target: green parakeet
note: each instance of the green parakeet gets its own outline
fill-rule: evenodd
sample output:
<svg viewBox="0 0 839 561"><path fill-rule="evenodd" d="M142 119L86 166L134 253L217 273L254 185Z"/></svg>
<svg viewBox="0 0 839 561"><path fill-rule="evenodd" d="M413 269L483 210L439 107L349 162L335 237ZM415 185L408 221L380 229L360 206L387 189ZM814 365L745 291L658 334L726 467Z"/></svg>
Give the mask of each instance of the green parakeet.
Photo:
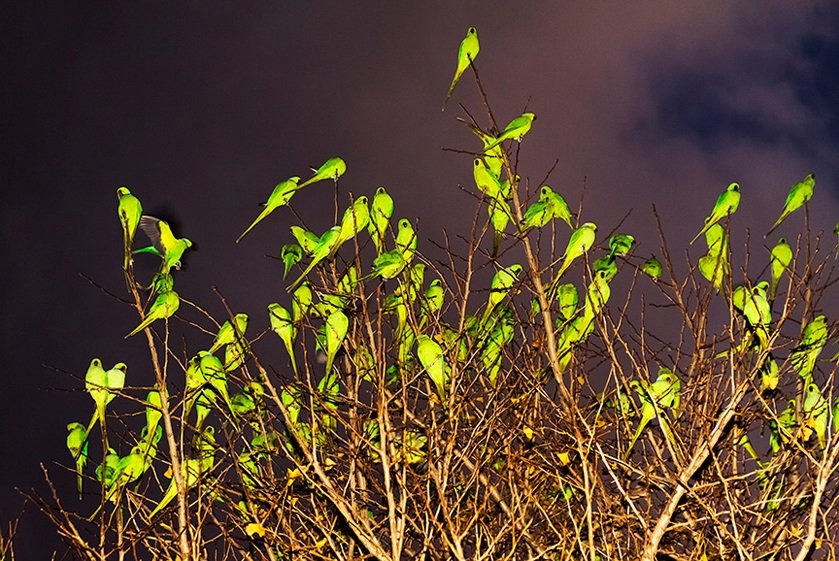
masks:
<svg viewBox="0 0 839 561"><path fill-rule="evenodd" d="M554 217L564 221L568 226L573 228L573 214L570 210L565 200L560 194L555 192L550 186L545 185L542 189L542 192L548 205L551 209Z"/></svg>
<svg viewBox="0 0 839 561"><path fill-rule="evenodd" d="M600 313L607 303L611 293L609 284L608 273L602 270L595 273L594 277L587 290L585 299L584 316L590 319Z"/></svg>
<svg viewBox="0 0 839 561"><path fill-rule="evenodd" d="M128 455L120 458L116 468L119 474L118 481L120 485L125 485L138 480L143 475L150 465L143 453L140 447L135 446Z"/></svg>
<svg viewBox="0 0 839 561"><path fill-rule="evenodd" d="M666 436L675 449L677 444L672 438L672 432L664 412L667 408L678 412L680 406L681 390L681 381L670 369L661 368L655 382L647 386L646 382L633 380L630 384L638 394L641 402L641 416L637 429L624 454L624 461L628 460L635 443L645 427L653 418L658 417L659 421Z"/></svg>
<svg viewBox="0 0 839 561"><path fill-rule="evenodd" d="M132 336L149 326L155 321L161 319L167 319L173 316L179 308L180 302L178 295L175 291L170 291L158 295L150 307L148 312L145 317L137 327L124 337L127 338Z"/></svg>
<svg viewBox="0 0 839 561"><path fill-rule="evenodd" d="M764 281L754 287L747 295L743 310L743 313L748 323L752 327L760 342L763 349L768 343L768 334L767 329L772 320L771 315L771 307L767 299L767 294L768 284Z"/></svg>
<svg viewBox="0 0 839 561"><path fill-rule="evenodd" d="M779 383L779 366L777 362L770 353L766 358L762 366L759 371L761 379L760 388L761 391L771 391L776 389Z"/></svg>
<svg viewBox="0 0 839 561"><path fill-rule="evenodd" d="M493 228L493 248L492 255L495 256L498 254L498 250L504 232L512 216L512 210L504 198L495 198L490 201L488 208L489 217Z"/></svg>
<svg viewBox="0 0 839 561"><path fill-rule="evenodd" d="M818 439L819 444L822 449L826 448L827 432L831 414L829 403L822 395L818 387L814 384L810 382L805 389L802 407L802 412L804 416L804 426L810 430L805 430L805 440L808 438L811 430L815 431Z"/></svg>
<svg viewBox="0 0 839 561"><path fill-rule="evenodd" d="M616 259L610 255L604 255L597 259L592 264L592 269L595 274L603 272L604 278L607 282L612 280L616 276L618 268Z"/></svg>
<svg viewBox="0 0 839 561"><path fill-rule="evenodd" d="M513 139L520 142L523 136L528 133L536 116L534 113L527 112L515 118L508 124L497 138L494 143L484 149L490 149L503 142L509 139Z"/></svg>
<svg viewBox="0 0 839 561"><path fill-rule="evenodd" d="M281 252L281 258L284 264L283 279L285 280L291 268L302 260L303 252L301 246L295 243L283 245Z"/></svg>
<svg viewBox="0 0 839 561"><path fill-rule="evenodd" d="M428 336L423 334L417 338L417 357L421 365L426 371L434 385L441 402L445 402L445 395L449 379L449 375L442 348L435 340Z"/></svg>
<svg viewBox="0 0 839 561"><path fill-rule="evenodd" d="M615 234L609 238L609 245L610 251L609 256L610 258L626 256L634 245L635 240L634 236L627 234Z"/></svg>
<svg viewBox="0 0 839 561"><path fill-rule="evenodd" d="M238 340L225 346L224 361L224 370L227 372L231 372L241 367L245 362L247 360L248 354L247 344L245 340Z"/></svg>
<svg viewBox="0 0 839 561"><path fill-rule="evenodd" d="M728 245L727 234L724 227L718 223L708 228L705 233L706 242L708 247L708 255L714 255L727 253L728 249Z"/></svg>
<svg viewBox="0 0 839 561"><path fill-rule="evenodd" d="M145 429L146 437L146 445L143 451L143 456L148 456L151 448L156 445L156 439L162 416L162 403L160 393L154 390L147 393L145 411L146 423Z"/></svg>
<svg viewBox="0 0 839 561"><path fill-rule="evenodd" d="M546 191L551 188L546 185L541 188L541 193L539 199L531 204L526 210L521 221L519 234L531 228L540 228L548 224L554 217L554 213L546 196Z"/></svg>
<svg viewBox="0 0 839 561"><path fill-rule="evenodd" d="M77 488L81 499L82 493L82 474L88 458L88 444L86 436L87 432L83 424L77 422L67 423L68 436L67 434L66 444L75 462L75 467L77 475Z"/></svg>
<svg viewBox="0 0 839 561"><path fill-rule="evenodd" d="M444 110L462 75L476 58L480 50L477 29L474 27L469 27L465 37L461 42L458 49L457 62L456 70L444 102L443 109Z"/></svg>
<svg viewBox="0 0 839 561"><path fill-rule="evenodd" d="M353 202L353 205L346 210L342 218L340 226L340 236L330 256L334 254L342 244L351 239L368 226L370 216L367 196L361 196Z"/></svg>
<svg viewBox="0 0 839 561"><path fill-rule="evenodd" d="M294 225L289 228L292 234L301 248L308 254L312 254L316 248L319 242L319 237L315 233L298 226Z"/></svg>
<svg viewBox="0 0 839 561"><path fill-rule="evenodd" d="M702 276L714 286L717 292L722 292L724 287L724 278L729 269L728 258L727 253L709 251L709 253L698 260L698 267Z"/></svg>
<svg viewBox="0 0 839 561"><path fill-rule="evenodd" d="M500 180L482 158L475 158L473 161L473 175L477 188L484 194L493 199L500 197L503 189Z"/></svg>
<svg viewBox="0 0 839 561"><path fill-rule="evenodd" d="M780 216L766 235L770 234L793 212L805 204L813 196L815 184L815 178L814 174L810 173L801 181L794 184L787 196L782 212Z"/></svg>
<svg viewBox="0 0 839 561"><path fill-rule="evenodd" d="M518 282L518 278L524 268L519 264L514 264L508 267L502 268L496 272L491 282L490 292L487 304L482 317L482 322L486 320L498 304L504 300L514 285Z"/></svg>
<svg viewBox="0 0 839 561"><path fill-rule="evenodd" d="M265 203L263 203L264 208L254 220L236 240L237 244L252 229L261 221L276 209L289 203L290 200L298 188L299 177L294 176L276 185L276 186Z"/></svg>
<svg viewBox="0 0 839 561"><path fill-rule="evenodd" d="M201 474L202 460L199 458L193 458L182 462L181 466L182 470L182 480L186 487L187 491L196 486L200 478ZM177 497L178 491L175 477L171 477L169 485L161 500L153 510L149 513L148 518L151 519L161 510L167 506L171 501Z"/></svg>
<svg viewBox="0 0 839 561"><path fill-rule="evenodd" d="M562 264L552 283L555 286L564 273L574 260L586 253L594 244L596 235L597 227L594 223L586 222L574 231L570 237L565 250Z"/></svg>
<svg viewBox="0 0 839 561"><path fill-rule="evenodd" d="M97 480L101 482L106 490L112 489L119 476L119 462L120 458L113 448L108 448L103 463L96 467L95 473Z"/></svg>
<svg viewBox="0 0 839 561"><path fill-rule="evenodd" d="M214 393L211 399L212 403L216 401L215 396L220 396L229 410L230 404L227 376L226 372L232 369L228 356L226 353L224 365L215 355L203 350L198 352L199 362L199 367L203 376L210 388ZM236 348L240 348L238 343L235 341L227 345L227 349Z"/></svg>
<svg viewBox="0 0 839 561"><path fill-rule="evenodd" d="M651 257L651 258L645 261L642 266L642 272L648 276L655 281L659 280L663 272L663 266L655 257Z"/></svg>
<svg viewBox="0 0 839 561"><path fill-rule="evenodd" d="M515 333L514 330L515 321L509 308L505 308L502 312L498 321L488 338L481 354L481 358L483 369L482 373L487 375L491 386L495 387L497 377L500 370L503 349L513 338Z"/></svg>
<svg viewBox="0 0 839 561"><path fill-rule="evenodd" d="M319 238L318 242L311 255L312 259L310 263L296 280L289 285L288 290L294 290L297 286L308 274L312 269L325 259L337 249L341 234L341 226L337 225L329 229Z"/></svg>
<svg viewBox="0 0 839 561"><path fill-rule="evenodd" d="M691 245L712 226L724 218L736 212L740 202L740 187L738 183L732 182L722 194L718 198L711 213L705 220L705 224L696 236L690 241Z"/></svg>
<svg viewBox="0 0 839 561"><path fill-rule="evenodd" d="M401 251L403 258L408 262L412 261L417 245L417 238L416 233L410 221L406 218L401 218L398 223L398 230L396 240L396 248Z"/></svg>
<svg viewBox="0 0 839 561"><path fill-rule="evenodd" d="M338 178L346 172L347 166L343 159L339 157L334 157L329 159L316 170L313 169L314 175L298 186L298 189L302 188L310 184L327 179L331 179L337 182Z"/></svg>
<svg viewBox="0 0 839 561"><path fill-rule="evenodd" d="M241 337L243 337L248 325L248 314L240 313L234 316L232 324L230 320L226 321L221 325L212 345L207 351L210 353L214 353L224 346L234 342Z"/></svg>
<svg viewBox="0 0 839 561"><path fill-rule="evenodd" d="M268 306L270 324L272 329L280 338L283 342L288 353L293 370L296 374L297 370L294 353L294 343L296 336L296 328L289 311L278 303L273 303Z"/></svg>
<svg viewBox="0 0 839 561"><path fill-rule="evenodd" d="M127 187L122 186L117 189L118 201L118 214L123 231L124 237L124 261L123 268L127 270L132 253L131 248L134 236L142 215L142 205L138 198L131 194Z"/></svg>
<svg viewBox="0 0 839 561"><path fill-rule="evenodd" d="M383 253L385 242L385 238L388 228L390 219L394 211L394 203L392 198L387 192L384 186L380 186L376 190L370 209L370 218L368 226L368 231L379 255Z"/></svg>
<svg viewBox="0 0 839 561"><path fill-rule="evenodd" d="M163 258L163 265L160 272L168 273L171 268L180 269L182 256L187 249L192 247L193 242L186 238L176 238L167 222L148 215L144 215L140 218L139 226L152 242L152 247L138 249L134 253L143 253L148 252L157 254Z"/></svg>
<svg viewBox="0 0 839 561"><path fill-rule="evenodd" d="M308 284L304 282L293 291L292 296L291 310L292 320L296 326L300 326L302 321L308 314L312 306L313 298L313 294L311 289Z"/></svg>
<svg viewBox="0 0 839 561"><path fill-rule="evenodd" d="M793 258L793 252L791 247L784 237L781 237L771 251L770 257L771 273L771 299L774 300L780 279L791 263Z"/></svg>
<svg viewBox="0 0 839 561"><path fill-rule="evenodd" d="M347 334L349 325L349 320L342 310L336 310L327 317L325 325L326 331L326 372L331 374L334 359L344 340Z"/></svg>
<svg viewBox="0 0 839 561"><path fill-rule="evenodd" d="M567 321L576 313L579 300L579 295L576 286L572 283L566 283L559 286L557 290L557 294L556 298L559 303L559 312Z"/></svg>
<svg viewBox="0 0 839 561"><path fill-rule="evenodd" d="M796 404L795 400L789 400L786 408L778 415L777 420L773 419L770 422L770 435L769 439L770 449L773 455L777 454L783 444L789 442L793 437L794 430L797 425L796 416Z"/></svg>
<svg viewBox="0 0 839 561"><path fill-rule="evenodd" d="M439 278L432 280L424 294L423 304L423 311L426 316L431 316L438 313L442 308L444 302L445 290L441 280Z"/></svg>
<svg viewBox="0 0 839 561"><path fill-rule="evenodd" d="M85 375L85 383L86 389L95 403L95 410L86 430L87 436L98 421L104 427L105 421L106 407L124 387L127 367L122 361L109 370L105 371L99 358L93 358Z"/></svg>
<svg viewBox="0 0 839 561"><path fill-rule="evenodd" d="M381 254L375 258L373 265L372 276L379 276L385 279L392 279L399 275L408 263L403 256L402 250L394 249Z"/></svg>
<svg viewBox="0 0 839 561"><path fill-rule="evenodd" d="M169 273L154 273L150 286L153 295L157 295L163 293L172 291L174 287L174 277Z"/></svg>
<svg viewBox="0 0 839 561"><path fill-rule="evenodd" d="M789 361L797 372L805 381L805 383L810 383L812 379L812 374L817 360L828 340L828 330L825 315L818 315L805 326L799 344L790 352Z"/></svg>

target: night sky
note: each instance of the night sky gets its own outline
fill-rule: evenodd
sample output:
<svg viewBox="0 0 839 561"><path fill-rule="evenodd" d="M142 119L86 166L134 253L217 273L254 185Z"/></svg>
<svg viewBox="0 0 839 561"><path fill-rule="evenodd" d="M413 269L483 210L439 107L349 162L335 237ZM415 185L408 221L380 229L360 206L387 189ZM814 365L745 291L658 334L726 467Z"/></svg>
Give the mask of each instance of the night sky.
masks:
<svg viewBox="0 0 839 561"><path fill-rule="evenodd" d="M638 254L650 254L659 247L650 206L657 204L671 246L682 252L727 183L741 183L743 201L734 226L761 236L778 215L789 187L810 171L819 179L809 213L814 229L830 232L839 215L839 8L830 2L784 3L569 2L517 4L504 1L461 6L388 3L359 8L347 2L317 3L196 2L192 3L21 3L0 8L0 102L2 214L2 340L6 385L0 396L0 435L6 458L0 465L0 521L18 514L23 500L13 488L46 490L37 462L44 461L70 501L74 479L54 462L68 463L65 423L89 418L93 406L81 382L91 357L127 362L129 384L151 383L145 340L122 340L138 321L135 312L85 281L80 274L124 297L115 189L125 184L142 200L147 211L172 220L178 234L198 242L176 280L178 293L221 317L224 311L210 287L217 286L236 310L251 313L255 332L266 328L265 305L282 297L281 266L274 260L294 218L287 208L274 213L238 245L233 243L276 183L338 154L349 167L340 184L342 203L385 184L396 199L397 214L419 219L420 248L448 232L467 233L475 202L457 186L473 187L470 157L440 148L476 149L474 136L454 118L464 115L459 102L483 119L475 84L467 73L444 114L440 109L455 66L457 46L471 24L478 28L482 48L476 64L501 125L528 108L539 117L522 145L520 173L536 183L559 161L548 182L576 208L585 189L584 216L607 232L632 209L622 229L636 234ZM314 231L332 226L332 185L323 182L295 196L294 207ZM18 556L46 547L50 534L42 516L29 506L18 535ZM778 232L795 234L804 218L794 215ZM138 257L138 274L149 278L155 263Z"/></svg>

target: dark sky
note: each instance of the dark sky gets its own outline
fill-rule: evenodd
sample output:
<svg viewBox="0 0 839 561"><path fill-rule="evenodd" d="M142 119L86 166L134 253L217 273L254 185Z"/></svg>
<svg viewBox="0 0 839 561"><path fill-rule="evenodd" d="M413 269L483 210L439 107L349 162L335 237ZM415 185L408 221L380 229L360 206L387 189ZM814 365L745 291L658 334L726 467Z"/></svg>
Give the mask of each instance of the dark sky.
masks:
<svg viewBox="0 0 839 561"><path fill-rule="evenodd" d="M137 321L135 313L82 280L80 272L122 296L120 229L115 215L117 186L128 185L150 211L175 220L179 233L198 243L177 280L180 294L220 315L223 311L209 287L218 285L236 309L260 318L254 330L265 328L264 305L283 296L278 264L266 257L288 241L289 209L276 212L237 246L232 243L276 183L338 154L349 163L340 192L369 195L381 183L395 196L398 214L420 219L420 240L441 239L441 227L465 233L474 205L456 185L472 185L470 156L441 151L441 147L475 148L471 134L455 121L461 101L482 117L473 81L466 76L444 114L439 110L455 66L456 47L470 24L478 27L482 48L477 64L499 121L506 122L527 107L539 116L522 147L521 173L537 183L557 158L560 162L549 182L576 207L586 181L584 217L609 229L632 208L624 229L637 233L640 253L651 253L657 246L650 207L656 203L673 246L684 247L729 181L740 181L743 195L738 227L763 233L780 210L790 185L814 171L819 181L810 214L815 228L829 231L839 216L839 10L829 2L786 3L538 2L522 4L506 2L411 4L204 2L183 3L6 3L0 14L0 185L2 189L2 340L7 382L0 396L0 436L11 461L0 462L0 518L17 513L22 500L12 487L45 489L37 461L49 464L58 484L71 489L72 477L51 464L66 461L65 423L88 418L93 406L80 381L92 356L129 363L129 384L150 383L143 340L122 340ZM334 223L323 205L332 188L323 183L297 195L293 205L318 232ZM20 552L43 540L43 519L30 508L19 533ZM797 215L780 229L793 233L802 225Z"/></svg>

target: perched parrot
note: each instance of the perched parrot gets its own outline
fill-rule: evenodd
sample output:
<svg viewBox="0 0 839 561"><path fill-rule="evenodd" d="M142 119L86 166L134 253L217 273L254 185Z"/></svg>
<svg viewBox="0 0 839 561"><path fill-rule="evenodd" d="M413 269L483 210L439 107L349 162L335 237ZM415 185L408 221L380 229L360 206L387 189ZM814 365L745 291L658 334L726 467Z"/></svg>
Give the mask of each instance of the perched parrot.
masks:
<svg viewBox="0 0 839 561"><path fill-rule="evenodd" d="M368 227L368 232L376 248L378 256L383 253L385 244L385 238L388 228L390 219L394 211L394 203L392 198L387 192L384 186L380 186L376 190L370 209L370 217Z"/></svg>
<svg viewBox="0 0 839 561"><path fill-rule="evenodd" d="M544 185L542 191L554 217L563 220L568 226L573 228L572 220L573 216L564 198L558 193L554 192L550 186Z"/></svg>
<svg viewBox="0 0 839 561"><path fill-rule="evenodd" d="M124 261L123 268L127 270L132 255L131 250L132 242L142 215L142 205L138 198L131 194L127 187L122 186L117 189L118 201L118 214L124 235Z"/></svg>
<svg viewBox="0 0 839 561"><path fill-rule="evenodd" d="M278 303L271 303L268 307L270 323L272 329L280 338L283 342L289 356L293 371L296 373L297 369L294 354L294 341L296 337L296 328L289 311Z"/></svg>
<svg viewBox="0 0 839 561"><path fill-rule="evenodd" d="M759 371L761 378L760 391L771 391L776 389L779 383L779 366L777 362L770 353L766 358L762 366Z"/></svg>
<svg viewBox="0 0 839 561"><path fill-rule="evenodd" d="M159 319L167 319L173 316L179 308L180 302L178 295L175 291L170 291L158 295L150 307L148 312L145 317L138 326L124 338L127 338L132 336L151 325L155 321Z"/></svg>
<svg viewBox="0 0 839 561"><path fill-rule="evenodd" d="M373 261L373 268L371 276L379 276L385 279L392 279L399 275L408 264L403 255L402 251L398 249L394 249L381 254Z"/></svg>
<svg viewBox="0 0 839 561"><path fill-rule="evenodd" d="M125 363L120 362L109 370L105 371L99 358L93 358L85 375L86 389L95 403L95 411L87 427L85 435L85 440L98 421L104 429L105 422L106 407L124 387L127 367Z"/></svg>
<svg viewBox="0 0 839 561"><path fill-rule="evenodd" d="M146 424L145 428L146 436L146 445L143 452L144 456L148 456L151 448L155 446L158 430L162 416L162 405L160 392L153 390L147 393L145 410Z"/></svg>
<svg viewBox="0 0 839 561"><path fill-rule="evenodd" d="M347 334L349 325L349 320L342 310L336 310L327 317L325 325L326 329L326 372L331 374L334 359L344 340Z"/></svg>
<svg viewBox="0 0 839 561"><path fill-rule="evenodd" d="M163 258L162 273L168 273L171 268L181 269L181 259L185 251L194 244L191 240L184 238L176 238L167 222L148 215L144 215L140 218L139 226L152 242L152 246L135 250L134 253L153 253Z"/></svg>
<svg viewBox="0 0 839 561"><path fill-rule="evenodd" d="M441 402L445 402L445 397L449 375L447 366L444 359L442 347L432 338L424 334L417 337L417 357L421 365L426 371L434 385Z"/></svg>
<svg viewBox="0 0 839 561"><path fill-rule="evenodd" d="M298 188L300 177L294 176L276 185L276 186L265 203L263 203L264 208L255 219L236 240L237 244L252 229L261 221L276 209L283 206L287 205Z"/></svg>
<svg viewBox="0 0 839 561"><path fill-rule="evenodd" d="M770 435L769 439L770 449L773 455L777 454L783 444L789 442L793 437L794 430L797 425L796 414L796 404L795 400L789 400L787 407L778 415L777 420L773 419L770 422Z"/></svg>
<svg viewBox="0 0 839 561"><path fill-rule="evenodd" d="M802 412L804 416L804 426L809 430L805 430L805 440L809 435L811 430L816 433L820 447L823 449L826 447L827 433L831 415L830 406L828 402L822 395L818 387L814 384L810 382L805 389L802 407Z"/></svg>
<svg viewBox="0 0 839 561"><path fill-rule="evenodd" d="M780 278L787 269L791 263L793 258L793 252L791 247L784 237L781 237L771 251L770 257L771 273L771 288L770 299L774 300L779 282Z"/></svg>
<svg viewBox="0 0 839 561"><path fill-rule="evenodd" d="M187 491L194 487L199 481L201 474L202 460L199 458L193 458L182 462L182 480L186 487ZM169 485L161 500L149 514L147 518L151 519L161 510L167 506L171 501L177 497L178 491L175 477L171 477Z"/></svg>
<svg viewBox="0 0 839 561"><path fill-rule="evenodd" d="M574 231L570 237L563 256L563 263L555 277L552 286L556 286L562 275L572 263L576 259L584 254L594 245L597 227L594 223L586 222Z"/></svg>
<svg viewBox="0 0 839 561"><path fill-rule="evenodd" d="M593 318L602 311L610 296L611 292L609 284L609 280L605 271L598 271L595 275L586 292L584 310L584 317Z"/></svg>
<svg viewBox="0 0 839 561"><path fill-rule="evenodd" d="M513 139L520 142L523 136L529 132L533 122L536 118L536 114L527 112L515 118L508 124L497 138L494 143L486 147L485 150L493 148L497 145L509 139Z"/></svg>
<svg viewBox="0 0 839 561"><path fill-rule="evenodd" d="M628 460L635 443L645 427L652 419L658 417L665 435L676 449L676 443L672 438L672 432L664 412L667 409L678 411L681 397L681 382L671 369L661 368L657 378L650 386L643 381L632 380L631 385L638 394L641 401L641 416L637 429L624 454L624 461Z"/></svg>
<svg viewBox="0 0 839 561"><path fill-rule="evenodd" d="M642 266L642 272L647 275L656 282L660 278L663 272L663 266L655 257L651 257L651 258L645 261Z"/></svg>
<svg viewBox="0 0 839 561"><path fill-rule="evenodd" d="M512 216L512 210L504 198L495 198L490 201L488 208L489 217L493 228L493 248L492 255L495 256L498 254L498 250L504 232Z"/></svg>
<svg viewBox="0 0 839 561"><path fill-rule="evenodd" d="M299 189L316 182L328 179L331 179L337 182L338 178L346 172L347 166L343 159L339 157L334 157L329 159L316 170L312 169L315 173L312 177L305 181L297 187Z"/></svg>
<svg viewBox="0 0 839 561"><path fill-rule="evenodd" d="M417 238L416 233L410 221L406 218L401 218L398 223L398 228L396 240L396 248L401 252L404 259L408 262L412 261L417 245Z"/></svg>
<svg viewBox="0 0 839 561"><path fill-rule="evenodd" d="M813 196L815 184L815 178L814 174L810 173L801 181L794 184L787 196L781 215L767 233L767 236L773 232L790 214L805 204Z"/></svg>
<svg viewBox="0 0 839 561"><path fill-rule="evenodd" d="M423 304L423 311L426 316L430 316L438 313L442 308L444 301L445 293L445 289L440 279L433 279L424 293Z"/></svg>
<svg viewBox="0 0 839 561"><path fill-rule="evenodd" d="M320 238L313 232L307 230L299 226L294 225L289 228L292 234L301 248L308 254L312 254L317 246Z"/></svg>
<svg viewBox="0 0 839 561"><path fill-rule="evenodd" d="M615 234L609 238L609 246L610 250L609 257L622 257L627 255L633 246L635 241L634 235L626 234Z"/></svg>
<svg viewBox="0 0 839 561"><path fill-rule="evenodd" d="M576 286L572 283L566 283L559 286L557 290L557 294L556 298L559 303L559 311L563 318L567 320L571 318L576 312L579 301L579 295Z"/></svg>
<svg viewBox="0 0 839 561"><path fill-rule="evenodd" d="M283 279L285 280L291 268L302 260L303 252L301 246L295 243L283 245L281 252L281 258L284 264Z"/></svg>
<svg viewBox="0 0 839 561"><path fill-rule="evenodd" d="M491 199L500 198L503 188L500 180L482 158L475 158L473 162L473 177L477 188Z"/></svg>
<svg viewBox="0 0 839 561"><path fill-rule="evenodd" d="M705 220L705 224L696 236L690 241L691 245L712 226L724 218L736 212L740 202L740 185L733 181L722 194L718 198L711 213Z"/></svg>
<svg viewBox="0 0 839 561"><path fill-rule="evenodd" d="M616 258L608 254L595 260L592 264L592 269L595 274L603 272L604 278L607 282L612 280L616 275L618 270Z"/></svg>
<svg viewBox="0 0 839 561"><path fill-rule="evenodd" d="M320 237L316 246L313 250L311 255L312 259L310 263L296 280L289 285L288 290L294 290L313 268L324 260L336 249L341 235L341 225L336 225L329 229Z"/></svg>
<svg viewBox="0 0 839 561"><path fill-rule="evenodd" d="M235 342L238 338L243 337L248 325L248 314L240 313L234 316L232 324L230 320L225 321L221 326L211 346L206 352L214 353L221 348L231 343Z"/></svg>
<svg viewBox="0 0 839 561"><path fill-rule="evenodd" d="M301 325L302 320L307 316L312 306L313 294L311 289L308 284L304 282L297 287L292 293L291 313L293 323L297 326Z"/></svg>
<svg viewBox="0 0 839 561"><path fill-rule="evenodd" d="M789 361L800 376L809 384L812 380L812 373L815 367L816 362L823 349L827 343L828 335L827 321L825 315L818 315L805 326L799 344L791 350L789 357Z"/></svg>
<svg viewBox="0 0 839 561"><path fill-rule="evenodd" d="M82 495L83 470L87 462L88 456L88 444L86 436L87 432L83 424L76 422L72 422L67 425L68 435L67 434L66 444L75 462L75 466L77 477L77 486L80 499Z"/></svg>
<svg viewBox="0 0 839 561"><path fill-rule="evenodd" d="M531 228L540 228L548 224L555 216L546 195L550 187L546 185L541 188L541 193L539 199L531 204L526 210L521 221L519 233L522 233Z"/></svg>
<svg viewBox="0 0 839 561"><path fill-rule="evenodd" d="M492 280L487 305L484 311L481 321L485 321L500 302L504 300L512 288L518 281L519 276L524 268L519 264L514 264L496 272Z"/></svg>
<svg viewBox="0 0 839 561"><path fill-rule="evenodd" d="M466 35L459 45L457 59L457 65L455 73L443 105L444 110L462 75L477 57L480 47L477 30L475 27L469 27L467 31Z"/></svg>

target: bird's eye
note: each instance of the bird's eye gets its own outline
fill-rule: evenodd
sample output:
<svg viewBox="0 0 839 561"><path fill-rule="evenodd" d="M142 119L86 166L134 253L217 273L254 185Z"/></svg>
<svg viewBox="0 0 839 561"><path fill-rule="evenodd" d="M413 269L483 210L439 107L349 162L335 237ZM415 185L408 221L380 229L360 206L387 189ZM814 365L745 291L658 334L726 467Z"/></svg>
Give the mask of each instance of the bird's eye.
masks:
<svg viewBox="0 0 839 561"><path fill-rule="evenodd" d="M475 27L470 27L468 31L471 34L475 34L477 31Z"/></svg>

